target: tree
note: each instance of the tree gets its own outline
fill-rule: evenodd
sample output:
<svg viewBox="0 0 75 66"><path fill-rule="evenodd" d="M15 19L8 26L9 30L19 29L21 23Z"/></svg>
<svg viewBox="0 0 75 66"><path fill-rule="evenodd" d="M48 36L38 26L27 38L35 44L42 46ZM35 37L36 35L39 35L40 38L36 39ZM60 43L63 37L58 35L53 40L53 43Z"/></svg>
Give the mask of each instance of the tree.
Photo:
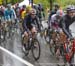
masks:
<svg viewBox="0 0 75 66"><path fill-rule="evenodd" d="M50 10L52 10L53 2L54 1L50 0Z"/></svg>
<svg viewBox="0 0 75 66"><path fill-rule="evenodd" d="M48 0L48 1L50 4L50 9L51 11L53 7L53 3L57 0Z"/></svg>

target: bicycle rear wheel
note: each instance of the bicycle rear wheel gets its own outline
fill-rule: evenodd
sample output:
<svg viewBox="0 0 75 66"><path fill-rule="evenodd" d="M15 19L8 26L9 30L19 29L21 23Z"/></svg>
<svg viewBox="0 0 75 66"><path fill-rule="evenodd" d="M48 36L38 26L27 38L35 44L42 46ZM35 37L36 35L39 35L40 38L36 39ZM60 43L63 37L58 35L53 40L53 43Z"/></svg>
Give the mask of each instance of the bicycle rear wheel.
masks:
<svg viewBox="0 0 75 66"><path fill-rule="evenodd" d="M41 51L39 41L37 39L34 39L33 43L32 41L32 49L31 47L32 54L35 60L37 61L40 57L40 55Z"/></svg>

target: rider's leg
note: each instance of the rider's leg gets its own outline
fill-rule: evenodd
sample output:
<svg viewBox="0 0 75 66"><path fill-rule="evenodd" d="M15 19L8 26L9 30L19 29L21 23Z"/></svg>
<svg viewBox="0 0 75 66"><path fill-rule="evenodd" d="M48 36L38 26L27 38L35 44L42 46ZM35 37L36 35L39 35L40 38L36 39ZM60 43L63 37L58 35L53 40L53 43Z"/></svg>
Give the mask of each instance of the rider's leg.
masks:
<svg viewBox="0 0 75 66"><path fill-rule="evenodd" d="M35 33L37 33L37 31L35 27L34 26L31 30L32 36L35 37Z"/></svg>

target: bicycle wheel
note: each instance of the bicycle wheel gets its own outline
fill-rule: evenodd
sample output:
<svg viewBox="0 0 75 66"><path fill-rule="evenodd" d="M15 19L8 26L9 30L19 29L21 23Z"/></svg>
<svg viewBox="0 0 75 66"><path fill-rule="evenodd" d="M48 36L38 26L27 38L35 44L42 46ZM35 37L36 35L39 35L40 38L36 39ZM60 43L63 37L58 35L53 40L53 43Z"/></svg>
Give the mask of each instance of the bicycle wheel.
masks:
<svg viewBox="0 0 75 66"><path fill-rule="evenodd" d="M70 41L71 42L67 42L69 43L65 45L67 45L66 50L64 47L65 52L63 60L64 58L66 62L71 62L71 60L73 56L74 52L72 50L72 46L70 46L74 43Z"/></svg>
<svg viewBox="0 0 75 66"><path fill-rule="evenodd" d="M39 41L36 39L35 38L32 42L32 49L31 47L32 54L35 60L37 61L40 57L41 50L40 47Z"/></svg>
<svg viewBox="0 0 75 66"><path fill-rule="evenodd" d="M11 38L11 31L10 27L8 27L7 36L7 38Z"/></svg>
<svg viewBox="0 0 75 66"><path fill-rule="evenodd" d="M24 42L25 40L23 36L22 41L22 51L24 52L25 56L28 56L29 52L29 50L27 46L29 45L24 43L26 42Z"/></svg>
<svg viewBox="0 0 75 66"><path fill-rule="evenodd" d="M52 38L49 43L51 44L49 44L50 52L53 56L54 54L55 56L55 43Z"/></svg>
<svg viewBox="0 0 75 66"><path fill-rule="evenodd" d="M1 44L1 30L0 32L0 46Z"/></svg>
<svg viewBox="0 0 75 66"><path fill-rule="evenodd" d="M6 41L6 31L4 29L4 41Z"/></svg>
<svg viewBox="0 0 75 66"><path fill-rule="evenodd" d="M48 29L45 29L44 32L44 37L46 42L49 43L49 38Z"/></svg>
<svg viewBox="0 0 75 66"><path fill-rule="evenodd" d="M4 41L4 37L3 30L0 31L0 37L2 43Z"/></svg>

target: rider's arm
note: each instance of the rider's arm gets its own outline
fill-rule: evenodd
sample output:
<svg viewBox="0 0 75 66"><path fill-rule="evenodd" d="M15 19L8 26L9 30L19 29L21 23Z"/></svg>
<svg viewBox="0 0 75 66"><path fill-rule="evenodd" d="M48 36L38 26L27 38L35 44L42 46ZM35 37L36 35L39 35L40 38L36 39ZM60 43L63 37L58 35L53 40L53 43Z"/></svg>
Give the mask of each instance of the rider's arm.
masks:
<svg viewBox="0 0 75 66"><path fill-rule="evenodd" d="M28 29L26 24L28 21L28 19L26 18L24 18L23 25L24 31L28 31L29 33L29 29Z"/></svg>
<svg viewBox="0 0 75 66"><path fill-rule="evenodd" d="M8 17L7 10L4 11L4 16L5 20L6 20L10 19Z"/></svg>
<svg viewBox="0 0 75 66"><path fill-rule="evenodd" d="M40 28L38 17L36 17L36 23L38 27L39 30Z"/></svg>
<svg viewBox="0 0 75 66"><path fill-rule="evenodd" d="M13 16L16 20L17 17L15 12L12 8Z"/></svg>
<svg viewBox="0 0 75 66"><path fill-rule="evenodd" d="M55 15L52 15L51 18L50 23L49 21L49 26L52 27L55 20Z"/></svg>
<svg viewBox="0 0 75 66"><path fill-rule="evenodd" d="M63 19L61 23L62 23L62 28L65 33L69 39L70 38L72 37L69 32L69 28L66 28L65 20Z"/></svg>

